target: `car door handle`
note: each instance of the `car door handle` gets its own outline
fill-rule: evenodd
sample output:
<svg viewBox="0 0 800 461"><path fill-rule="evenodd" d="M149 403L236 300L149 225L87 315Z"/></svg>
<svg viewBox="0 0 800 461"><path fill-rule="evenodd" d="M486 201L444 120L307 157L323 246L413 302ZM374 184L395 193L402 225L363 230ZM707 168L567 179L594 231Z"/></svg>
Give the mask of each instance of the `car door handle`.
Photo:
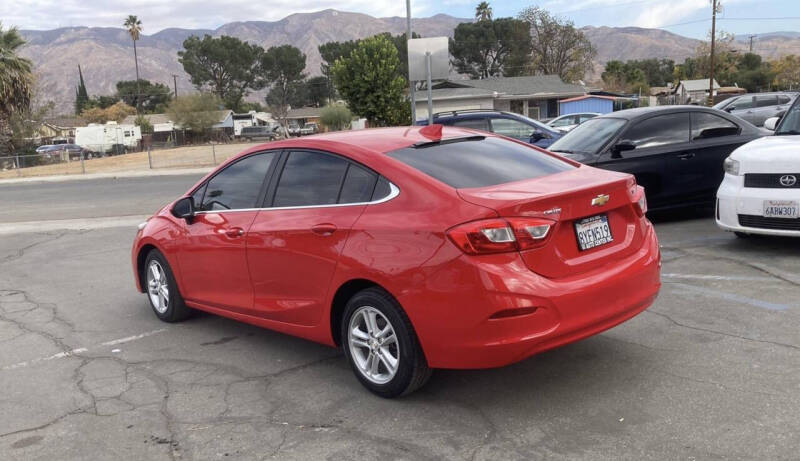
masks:
<svg viewBox="0 0 800 461"><path fill-rule="evenodd" d="M225 235L232 238L243 236L245 232L243 228L237 227L236 227L225 230Z"/></svg>
<svg viewBox="0 0 800 461"><path fill-rule="evenodd" d="M315 225L311 228L312 232L318 235L325 236L329 236L333 234L337 229L336 225L329 223L324 223Z"/></svg>
<svg viewBox="0 0 800 461"><path fill-rule="evenodd" d="M677 159L678 158L682 160L687 160L695 157L695 154L693 153L685 153L677 155Z"/></svg>

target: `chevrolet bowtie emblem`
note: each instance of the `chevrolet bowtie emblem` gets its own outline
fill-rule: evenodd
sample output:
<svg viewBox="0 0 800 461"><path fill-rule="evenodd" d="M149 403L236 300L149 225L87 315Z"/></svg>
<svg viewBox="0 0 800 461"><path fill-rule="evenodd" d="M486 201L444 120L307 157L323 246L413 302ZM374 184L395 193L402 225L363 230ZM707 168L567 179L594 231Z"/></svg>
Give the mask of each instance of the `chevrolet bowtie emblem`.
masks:
<svg viewBox="0 0 800 461"><path fill-rule="evenodd" d="M604 205L609 201L610 197L608 194L601 194L592 199L591 205L594 206L602 206Z"/></svg>

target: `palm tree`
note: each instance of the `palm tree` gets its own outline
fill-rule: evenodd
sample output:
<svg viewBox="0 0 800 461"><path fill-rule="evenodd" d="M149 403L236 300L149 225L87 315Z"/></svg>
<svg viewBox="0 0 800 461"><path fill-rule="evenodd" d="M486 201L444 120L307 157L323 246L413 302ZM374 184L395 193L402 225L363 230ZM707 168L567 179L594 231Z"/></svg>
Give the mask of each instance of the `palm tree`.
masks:
<svg viewBox="0 0 800 461"><path fill-rule="evenodd" d="M4 31L0 23L0 146L6 145L10 137L9 119L13 115L22 113L29 108L33 91L33 81L32 64L30 60L18 56L17 51L26 43L15 27Z"/></svg>
<svg viewBox="0 0 800 461"><path fill-rule="evenodd" d="M492 20L492 9L487 1L481 1L476 8L475 18L480 21L487 20Z"/></svg>
<svg viewBox="0 0 800 461"><path fill-rule="evenodd" d="M129 15L122 26L126 27L133 41L135 61L136 71L136 86L137 90L136 101L136 108L138 113L140 105L140 99L139 78L138 57L136 45L136 41L139 40L142 29L142 22L134 15Z"/></svg>

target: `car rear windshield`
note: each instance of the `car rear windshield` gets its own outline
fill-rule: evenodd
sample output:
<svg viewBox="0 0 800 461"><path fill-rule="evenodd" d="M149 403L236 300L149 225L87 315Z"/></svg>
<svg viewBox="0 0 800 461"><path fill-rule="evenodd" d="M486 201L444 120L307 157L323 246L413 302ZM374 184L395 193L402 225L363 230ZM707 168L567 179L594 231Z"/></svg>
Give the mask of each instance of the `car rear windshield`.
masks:
<svg viewBox="0 0 800 461"><path fill-rule="evenodd" d="M549 175L575 168L571 164L530 147L508 140L491 137L473 137L456 141L452 140L439 143L429 143L418 146L413 146L390 152L386 154L454 188L467 188L484 187L527 179L531 179Z"/></svg>

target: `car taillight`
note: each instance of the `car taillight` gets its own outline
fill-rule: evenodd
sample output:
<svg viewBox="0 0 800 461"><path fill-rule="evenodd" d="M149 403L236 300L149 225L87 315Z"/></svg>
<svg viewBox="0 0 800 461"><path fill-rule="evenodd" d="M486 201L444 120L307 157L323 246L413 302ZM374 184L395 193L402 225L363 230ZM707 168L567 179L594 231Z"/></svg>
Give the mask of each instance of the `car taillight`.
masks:
<svg viewBox="0 0 800 461"><path fill-rule="evenodd" d="M644 187L636 184L635 189L633 195L634 207L636 210L637 214L641 217L645 215L647 211L647 201Z"/></svg>
<svg viewBox="0 0 800 461"><path fill-rule="evenodd" d="M550 229L554 225L553 221L537 218L497 218L470 222L454 227L446 233L454 244L466 253L474 255L520 251L544 245L550 233Z"/></svg>

